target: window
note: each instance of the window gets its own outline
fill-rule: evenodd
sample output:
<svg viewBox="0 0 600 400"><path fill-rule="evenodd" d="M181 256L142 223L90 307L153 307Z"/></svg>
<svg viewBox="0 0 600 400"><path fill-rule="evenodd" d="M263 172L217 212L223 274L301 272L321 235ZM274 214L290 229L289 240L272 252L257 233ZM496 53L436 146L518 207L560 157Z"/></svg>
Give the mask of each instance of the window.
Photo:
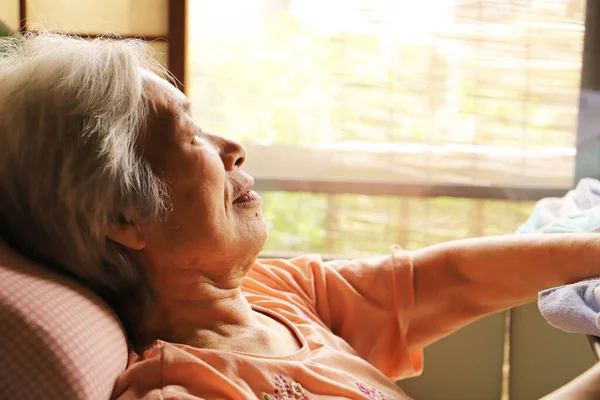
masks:
<svg viewBox="0 0 600 400"><path fill-rule="evenodd" d="M117 33L123 37L136 37L146 39L155 51L155 58L164 65L168 66L169 47L168 43L169 35L168 17L169 5L166 0L109 0L82 2L75 2L71 0L1 0L0 5L0 20L13 31L42 29L76 34L86 37L94 37L107 32Z"/></svg>
<svg viewBox="0 0 600 400"><path fill-rule="evenodd" d="M272 228L268 251L315 251L350 255L382 252L394 241L410 249L454 238L512 232L526 219L536 198L561 192L572 187L585 9L583 0L516 0L499 2L488 0L427 0L415 3L389 0L274 0L220 1L196 0L188 2L187 93L194 105L194 114L202 127L239 139L248 147L249 157L246 167L263 191L265 214Z"/></svg>

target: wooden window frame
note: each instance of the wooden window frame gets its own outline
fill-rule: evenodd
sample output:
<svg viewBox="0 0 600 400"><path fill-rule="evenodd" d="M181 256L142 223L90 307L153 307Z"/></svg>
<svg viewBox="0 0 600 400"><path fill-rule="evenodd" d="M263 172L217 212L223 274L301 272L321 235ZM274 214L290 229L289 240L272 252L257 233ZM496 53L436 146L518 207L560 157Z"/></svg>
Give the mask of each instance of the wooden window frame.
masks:
<svg viewBox="0 0 600 400"><path fill-rule="evenodd" d="M136 38L144 40L148 42L166 39L168 44L168 56L167 67L176 79L177 86L183 91L185 91L185 87L184 83L186 79L185 73L186 55L187 10L187 0L168 0L168 31L166 37L158 35L119 35L123 38ZM19 32L28 32L27 17L27 0L19 0ZM74 34L79 34L84 37L95 38L102 36L102 33L82 33L74 32Z"/></svg>

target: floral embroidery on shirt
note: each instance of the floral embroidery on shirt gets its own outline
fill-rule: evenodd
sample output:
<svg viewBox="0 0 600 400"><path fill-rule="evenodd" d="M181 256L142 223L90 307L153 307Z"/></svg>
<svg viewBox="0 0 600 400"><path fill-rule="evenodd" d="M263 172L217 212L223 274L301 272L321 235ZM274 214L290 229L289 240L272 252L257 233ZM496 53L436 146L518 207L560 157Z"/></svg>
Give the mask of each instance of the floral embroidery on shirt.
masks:
<svg viewBox="0 0 600 400"><path fill-rule="evenodd" d="M280 375L275 378L275 388L273 394L264 394L264 400L315 400L313 397L309 396L304 388L298 383L294 381L285 379Z"/></svg>
<svg viewBox="0 0 600 400"><path fill-rule="evenodd" d="M383 393L376 389L372 388L365 384L360 382L356 382L356 384L358 388L362 393L366 395L368 399L373 400L385 400Z"/></svg>

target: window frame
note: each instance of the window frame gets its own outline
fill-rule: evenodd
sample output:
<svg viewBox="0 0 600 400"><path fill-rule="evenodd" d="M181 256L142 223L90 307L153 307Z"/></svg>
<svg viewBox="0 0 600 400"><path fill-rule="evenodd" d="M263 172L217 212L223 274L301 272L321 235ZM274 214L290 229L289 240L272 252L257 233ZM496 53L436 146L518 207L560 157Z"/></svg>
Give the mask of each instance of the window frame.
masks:
<svg viewBox="0 0 600 400"><path fill-rule="evenodd" d="M185 87L184 83L186 78L185 74L186 52L187 12L187 0L166 0L168 12L167 31L166 37L159 35L145 35L139 34L119 35L124 39L133 38L143 40L147 42L166 40L168 48L168 54L167 67L175 79L178 88L185 92ZM24 33L32 30L28 29L27 19L27 0L19 0L19 32ZM102 32L88 32L84 33L76 32L72 32L72 34L92 39L103 36Z"/></svg>

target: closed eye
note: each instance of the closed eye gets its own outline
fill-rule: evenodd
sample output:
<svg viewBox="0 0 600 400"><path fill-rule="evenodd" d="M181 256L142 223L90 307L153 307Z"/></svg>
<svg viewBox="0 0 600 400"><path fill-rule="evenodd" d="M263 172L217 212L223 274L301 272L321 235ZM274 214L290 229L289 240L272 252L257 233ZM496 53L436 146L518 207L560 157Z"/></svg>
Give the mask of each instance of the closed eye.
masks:
<svg viewBox="0 0 600 400"><path fill-rule="evenodd" d="M195 134L193 137L192 142L192 144L200 145L205 143L205 139L199 134Z"/></svg>

